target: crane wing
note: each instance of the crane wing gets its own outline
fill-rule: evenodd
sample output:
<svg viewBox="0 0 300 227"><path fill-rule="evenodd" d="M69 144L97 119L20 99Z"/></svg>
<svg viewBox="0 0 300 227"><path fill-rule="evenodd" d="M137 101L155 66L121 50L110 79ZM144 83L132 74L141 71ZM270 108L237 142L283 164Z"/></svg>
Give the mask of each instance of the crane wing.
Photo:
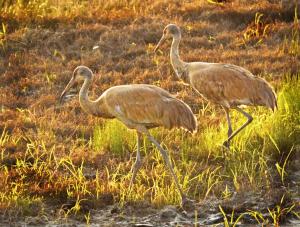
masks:
<svg viewBox="0 0 300 227"><path fill-rule="evenodd" d="M215 64L209 64L201 67L193 72L190 77L192 86L196 88L201 95L206 99L229 108L234 106L243 105L266 105L273 109L276 107L276 96L272 89L265 80L254 75L249 71L239 66L228 64L221 64L217 63Z"/></svg>
<svg viewBox="0 0 300 227"><path fill-rule="evenodd" d="M163 126L167 128L178 127L183 127L191 131L194 131L196 127L196 122L193 113L187 105L174 97L166 91L158 87L151 85L146 85L129 85L117 86L110 89L105 93L105 103L111 114L120 120L128 126L133 125L133 127L138 124L142 124L147 127Z"/></svg>

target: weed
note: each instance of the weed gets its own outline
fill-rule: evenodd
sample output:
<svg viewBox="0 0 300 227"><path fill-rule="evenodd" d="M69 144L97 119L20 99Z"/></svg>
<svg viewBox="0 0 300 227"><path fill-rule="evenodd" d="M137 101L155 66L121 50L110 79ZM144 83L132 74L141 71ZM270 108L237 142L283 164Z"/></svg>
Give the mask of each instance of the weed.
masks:
<svg viewBox="0 0 300 227"><path fill-rule="evenodd" d="M275 164L278 172L281 178L281 181L284 186L284 181L285 175L287 175L285 168L286 168L287 162L291 154L294 149L294 147L292 147L289 152L285 159L284 160L283 166L281 167L279 163L277 163Z"/></svg>
<svg viewBox="0 0 300 227"><path fill-rule="evenodd" d="M207 0L208 3L215 5L223 6L224 5L223 1L224 2L227 0Z"/></svg>
<svg viewBox="0 0 300 227"><path fill-rule="evenodd" d="M289 186L290 164L298 154L296 148L299 144L300 132L299 112L300 108L299 92L300 88L299 81L290 74L284 74L292 67L296 76L299 70L294 62L299 53L299 27L297 10L294 14L294 22L282 19L281 15L288 13L270 1L230 1L230 5L222 1L199 2L181 1L68 1L27 0L23 1L0 1L0 40L2 47L0 57L0 153L0 211L15 211L17 221L22 215L31 215L35 207L40 208L50 201L51 209L62 207L65 217L86 216L81 219L90 224L92 211L86 209L85 203L93 207L115 203L122 206L129 201L148 201L154 207L180 203L180 196L158 150L146 138L142 145L143 164L130 194L127 188L131 177L130 169L134 161L136 145L136 134L116 120L97 120L93 117L85 115L74 99L63 108L55 103L67 76L74 67L80 64L91 66L96 73L95 83L90 92L93 99L110 86L121 84L142 83L155 84L168 90L190 105L198 115L199 129L196 134L191 135L178 129L170 130L159 128L150 131L169 153L177 176L185 193L197 201L213 198L231 199L234 195L241 195L248 191L261 192L262 189L271 191L279 184ZM154 45L160 37L162 28L169 22L178 24L186 35L182 40L182 57L190 61L227 62L244 66L254 73L268 79L276 88L279 109L274 114L265 108L247 108L254 118L253 122L233 140L230 152L221 147L227 133L227 123L221 109L201 99L190 89L182 89L182 85L173 80L172 73L166 51L151 57ZM280 207L268 207L273 220L258 211L251 212L259 224L283 222L285 214L297 213L297 204L289 211L292 204L281 203ZM243 32L241 39L242 48L235 48L235 37L254 12L259 12ZM223 208L224 222L230 225L241 222L236 211L226 215ZM233 125L235 129L246 120L232 110ZM278 53L278 47L284 45L284 51ZM109 195L106 202L102 200L104 195ZM270 17L275 23L271 25L268 21ZM98 51L92 50L95 45Z"/></svg>
<svg viewBox="0 0 300 227"><path fill-rule="evenodd" d="M243 34L243 39L240 45L245 45L245 46L250 42L254 40L255 41L255 45L258 45L262 43L268 32L270 27L270 24L266 24L262 19L262 18L264 14L257 12L255 15L254 22L249 25L246 29L246 30Z"/></svg>
<svg viewBox="0 0 300 227"><path fill-rule="evenodd" d="M5 42L7 31L6 33L7 29L7 24L6 26L3 22L2 25L2 29L0 31L0 45L2 48L4 52L6 48Z"/></svg>
<svg viewBox="0 0 300 227"><path fill-rule="evenodd" d="M219 209L222 214L224 219L224 223L225 227L232 227L230 226L234 227L239 224L240 219L242 219L245 214L245 213L240 214L238 217L235 217L235 213L233 209L232 212L230 216L230 219L228 219L227 215L224 211L220 205L219 204Z"/></svg>
<svg viewBox="0 0 300 227"><path fill-rule="evenodd" d="M299 28L298 11L298 6L295 7L294 15L294 19L292 31L290 39L286 38L288 37L286 35L283 44L283 50L285 53L285 51L289 54L295 57L299 56L300 52L300 44L299 46L300 40Z"/></svg>
<svg viewBox="0 0 300 227"><path fill-rule="evenodd" d="M272 208L267 208L269 216L266 215L259 211L256 211L250 210L246 212L248 214L256 220L258 224L264 225L268 225L272 220L274 226L280 226L280 223L290 214L292 214L297 217L298 215L296 211L295 210L296 206L295 203L289 204L286 205L285 196L284 194L280 199L280 203L274 206L276 207Z"/></svg>
<svg viewBox="0 0 300 227"><path fill-rule="evenodd" d="M97 126L94 131L93 143L94 147L96 150L107 149L111 152L115 154L121 155L125 153L126 150L132 150L135 147L136 143L136 136L134 132L127 129L123 124L116 120L113 120L108 122L102 126ZM125 146L128 146L127 149L126 148Z"/></svg>
<svg viewBox="0 0 300 227"><path fill-rule="evenodd" d="M268 207L268 211L273 221L273 225L277 227L278 226L280 225L281 219L286 217L289 213L293 212L294 207L295 209L295 204L293 204L287 207L283 207L283 203L285 198L285 196L283 195L280 201L280 204L276 205L276 207L272 209L269 209Z"/></svg>
<svg viewBox="0 0 300 227"><path fill-rule="evenodd" d="M90 226L91 222L90 224L91 220L90 212L88 212L85 216L86 221L86 225L89 226Z"/></svg>

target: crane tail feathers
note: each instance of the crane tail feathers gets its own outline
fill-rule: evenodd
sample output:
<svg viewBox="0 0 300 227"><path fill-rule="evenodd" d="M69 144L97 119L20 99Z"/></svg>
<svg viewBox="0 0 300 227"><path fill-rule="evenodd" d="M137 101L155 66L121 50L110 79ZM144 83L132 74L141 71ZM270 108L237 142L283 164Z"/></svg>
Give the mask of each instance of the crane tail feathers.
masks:
<svg viewBox="0 0 300 227"><path fill-rule="evenodd" d="M188 105L181 101L176 99L168 104L168 109L167 107L168 114L167 112L165 116L170 116L165 119L169 122L166 124L167 128L172 128L176 127L179 128L183 128L187 130L192 133L196 132L197 126L197 119Z"/></svg>
<svg viewBox="0 0 300 227"><path fill-rule="evenodd" d="M271 108L274 113L276 111L274 110L278 108L277 99L276 95L273 89L267 84L265 85L268 86L264 89L266 104L269 108Z"/></svg>

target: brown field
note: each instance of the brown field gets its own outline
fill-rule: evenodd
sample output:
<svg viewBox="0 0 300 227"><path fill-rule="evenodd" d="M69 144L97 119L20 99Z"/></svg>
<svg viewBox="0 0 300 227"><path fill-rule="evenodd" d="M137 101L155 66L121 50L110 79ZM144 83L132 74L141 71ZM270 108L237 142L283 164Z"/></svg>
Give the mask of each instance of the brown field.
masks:
<svg viewBox="0 0 300 227"><path fill-rule="evenodd" d="M300 118L299 77L300 69L299 24L298 19L300 7L296 8L292 1L267 0L181 1L102 0L96 1L56 1L28 0L24 1L0 1L0 208L0 225L88 224L99 223L109 226L145 224L150 223L155 226L168 225L205 225L222 223L226 226L233 226L237 223L268 225L288 224L292 226L300 223ZM197 117L199 126L197 134L191 135L179 130L154 129L153 134L169 151L185 193L197 203L195 210L186 212L179 207L180 197L159 153L146 139L142 153L146 156L132 193L128 193L131 166L135 159L135 134L114 120L104 120L85 114L80 108L77 96L80 86L76 87L71 93L75 95L62 105L58 104L58 97L70 79L74 68L79 65L85 65L91 68L95 74L94 83L90 92L91 99L95 99L106 89L114 85L140 83L154 84L167 90L190 105ZM188 86L183 85L175 76L169 60L170 41L165 42L158 53L152 53L161 36L163 28L170 23L175 23L181 28L182 36L180 47L181 58L186 61L224 62L239 65L264 78L274 87L279 99L279 110L274 113L264 108L248 108L254 119L252 125L237 137L230 151L224 151L221 145L226 135L226 120L222 109L206 102ZM234 113L234 127L242 123L244 118Z"/></svg>

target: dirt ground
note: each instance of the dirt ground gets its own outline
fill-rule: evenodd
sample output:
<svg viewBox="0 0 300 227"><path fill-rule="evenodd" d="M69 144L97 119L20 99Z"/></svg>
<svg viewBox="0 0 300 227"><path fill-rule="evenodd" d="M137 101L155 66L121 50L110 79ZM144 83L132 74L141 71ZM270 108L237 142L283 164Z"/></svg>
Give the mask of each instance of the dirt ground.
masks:
<svg viewBox="0 0 300 227"><path fill-rule="evenodd" d="M137 83L155 84L171 92L191 106L195 114L201 110L204 101L191 89L178 82L169 63L169 51L170 41L165 42L157 54L152 53L161 36L163 28L170 23L175 23L180 26L182 33L182 41L180 45L180 56L186 61L197 61L230 63L244 67L269 81L276 88L286 74L296 77L299 72L300 61L299 56L292 53L288 44L294 27L294 19L295 11L293 6L282 5L282 1L226 1L221 5L209 3L205 1L154 1L143 13L130 13L125 8L112 15L94 12L92 16L88 13L71 19L57 18L38 20L25 20L0 16L0 22L8 24L5 45L0 48L0 132L6 129L9 133L30 136L38 139L39 128L47 127L46 122L51 122L51 126L56 135L55 141L47 134L43 135L49 147L55 143L61 153L67 152L69 148L64 145L77 137L90 138L93 132L91 128L95 123L93 117L88 117L80 109L77 99L72 99L63 109L58 103L58 98L71 76L73 69L79 65L85 65L91 68L96 76L90 95L92 99L97 97L106 89L114 85ZM95 226L191 226L197 224L201 226L222 226L225 219L219 209L220 203L227 212L235 210L235 217L250 210L259 210L267 217L269 207L275 205L285 192L285 188L277 188L272 192L261 193L238 194L225 201L212 197L196 204L195 211L185 211L178 206L155 207L147 202L127 203L121 208L118 204L114 204L110 194L102 196L105 206L99 209L86 207L91 216L90 225ZM8 212L1 212L0 225L23 226L76 226L85 225L86 220L83 216L64 219L59 213L63 206L69 206L52 200L50 195L50 200L36 210L43 209L42 216L28 215L14 221L15 215ZM288 207L290 200L300 205L300 169L296 167L290 179L291 197L285 202ZM5 164L13 166L17 157L26 149L26 143L7 148L11 154ZM300 221L293 217L282 220L285 226L300 226ZM252 225L258 223L245 214L242 219L244 224ZM34 114L28 121L19 110L27 109ZM102 163L95 163L87 158L87 162L94 168L101 167ZM257 12L264 14L256 25L254 19ZM291 165L299 166L300 160L295 159ZM218 115L222 115L222 110L217 108ZM258 33L252 34L250 29L255 29ZM51 121L59 117L60 121ZM211 124L218 124L217 120Z"/></svg>

